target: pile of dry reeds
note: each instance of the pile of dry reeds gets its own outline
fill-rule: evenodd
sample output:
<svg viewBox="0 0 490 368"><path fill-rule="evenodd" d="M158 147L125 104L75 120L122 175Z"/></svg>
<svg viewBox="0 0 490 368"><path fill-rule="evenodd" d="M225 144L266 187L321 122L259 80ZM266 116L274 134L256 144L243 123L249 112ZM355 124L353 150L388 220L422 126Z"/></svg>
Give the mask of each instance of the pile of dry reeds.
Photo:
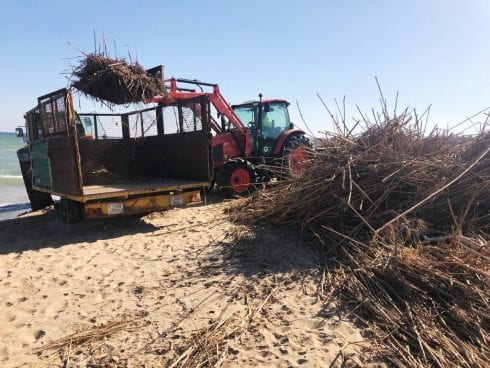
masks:
<svg viewBox="0 0 490 368"><path fill-rule="evenodd" d="M434 244L419 244L414 247L387 248L349 243L337 247L337 253L343 265L337 278L338 285L331 291L338 292L342 299L348 303L357 319L366 326L380 348L378 355L398 367L485 367L489 360L490 325L489 292L490 274L489 270L490 248L487 241L479 240L471 244L452 239Z"/></svg>
<svg viewBox="0 0 490 368"><path fill-rule="evenodd" d="M387 232L390 227L383 225L425 199L421 204L390 224L411 228L424 221L434 234L444 234L455 229L468 232L488 230L490 186L488 181L490 172L490 133L485 133L471 137L458 137L436 130L426 137L416 123L412 123L408 114L371 126L360 135L347 137L332 133L314 153L302 176L285 182L275 189L261 194L255 204L253 217L267 216L283 224L297 225L304 229L319 230L322 225L333 226L337 231L366 239L366 229L373 231L382 226Z"/></svg>
<svg viewBox="0 0 490 368"><path fill-rule="evenodd" d="M313 154L302 176L292 178L267 191L258 193L240 213L241 219L271 223L300 231L322 243L326 257L325 275L322 290L339 296L352 307L351 312L366 327L378 344L380 356L399 367L484 367L490 360L490 249L489 241L490 197L490 135L485 128L477 136L463 137L437 130L426 135L419 119L413 119L407 110L398 116L388 116L385 110L374 123L364 118L365 131L357 134L328 134Z"/></svg>
<svg viewBox="0 0 490 368"><path fill-rule="evenodd" d="M129 63L124 59L117 59L111 58L103 54L94 53L88 54L81 60L80 65L73 69L72 76L72 86L90 97L115 104L124 104L147 101L158 95L164 95L165 91L162 78L160 77L154 77L146 73L142 66L138 63Z"/></svg>

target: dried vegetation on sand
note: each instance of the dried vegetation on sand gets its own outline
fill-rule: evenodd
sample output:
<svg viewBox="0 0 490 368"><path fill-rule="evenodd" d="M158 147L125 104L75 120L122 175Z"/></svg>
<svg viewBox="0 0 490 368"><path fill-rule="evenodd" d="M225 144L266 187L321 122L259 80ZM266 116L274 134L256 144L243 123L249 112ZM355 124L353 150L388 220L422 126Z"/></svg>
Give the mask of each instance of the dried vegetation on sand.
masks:
<svg viewBox="0 0 490 368"><path fill-rule="evenodd" d="M405 110L402 114L389 114L385 105L383 111L371 120L364 115L357 125L360 132L354 134L344 127L320 140L303 174L281 183L271 190L257 194L238 215L242 220L266 222L298 231L322 244L325 256L325 271L320 287L325 298L337 294L350 308L350 314L365 326L377 344L376 352L381 358L398 367L486 367L490 359L490 252L489 241L490 179L490 134L485 123L476 136L460 136L436 129L427 134L421 119Z"/></svg>

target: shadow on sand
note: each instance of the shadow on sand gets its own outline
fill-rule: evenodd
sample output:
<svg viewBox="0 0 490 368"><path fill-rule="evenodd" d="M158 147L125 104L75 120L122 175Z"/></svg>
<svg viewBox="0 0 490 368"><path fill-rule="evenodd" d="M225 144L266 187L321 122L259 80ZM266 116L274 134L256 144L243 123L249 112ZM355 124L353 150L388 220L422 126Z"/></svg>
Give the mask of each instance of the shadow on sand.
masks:
<svg viewBox="0 0 490 368"><path fill-rule="evenodd" d="M319 251L313 247L298 236L290 232L285 232L265 226L256 226L252 228L252 232L246 236L237 238L233 243L224 245L222 249L222 266L225 273L242 274L248 278L256 276L260 277L275 274L287 273L296 271L301 273L313 271L319 268Z"/></svg>
<svg viewBox="0 0 490 368"><path fill-rule="evenodd" d="M0 254L19 253L30 250L37 250L48 247L55 248L74 243L85 242L94 242L98 240L110 239L132 234L153 232L154 231L160 229L142 220L140 216L127 216L86 221L69 225L62 222L57 218L55 211L49 209L45 211L40 211L21 217L0 222Z"/></svg>
<svg viewBox="0 0 490 368"><path fill-rule="evenodd" d="M158 227L146 222L142 219L146 214L133 215L93 220L86 220L73 224L66 224L58 219L54 210L50 208L45 210L31 213L21 217L0 221L0 254L19 253L30 250L37 250L50 247L55 248L75 243L86 242L90 243L99 240L111 239L133 234L151 233L166 226ZM208 193L202 205L223 202L223 197L215 193Z"/></svg>

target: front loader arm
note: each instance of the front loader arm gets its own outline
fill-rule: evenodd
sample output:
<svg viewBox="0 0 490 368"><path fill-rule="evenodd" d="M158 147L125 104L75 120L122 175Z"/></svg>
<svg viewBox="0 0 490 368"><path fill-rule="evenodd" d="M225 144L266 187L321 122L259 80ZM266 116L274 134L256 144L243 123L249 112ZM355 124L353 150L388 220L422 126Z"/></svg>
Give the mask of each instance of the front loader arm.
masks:
<svg viewBox="0 0 490 368"><path fill-rule="evenodd" d="M188 99L205 95L209 97L211 103L219 113L226 117L233 126L244 139L244 147L242 147L244 154L248 156L252 151L252 139L248 130L238 117L232 108L225 99L219 90L219 86L216 84L205 83L192 80L171 78L173 79L165 80L165 82L168 86L168 97L157 96L151 102L163 103L169 97L175 101ZM194 84L199 86L209 86L213 88L212 92L197 92L193 90L178 88L176 83L178 82ZM218 134L223 132L217 121L213 117L212 122L212 128Z"/></svg>

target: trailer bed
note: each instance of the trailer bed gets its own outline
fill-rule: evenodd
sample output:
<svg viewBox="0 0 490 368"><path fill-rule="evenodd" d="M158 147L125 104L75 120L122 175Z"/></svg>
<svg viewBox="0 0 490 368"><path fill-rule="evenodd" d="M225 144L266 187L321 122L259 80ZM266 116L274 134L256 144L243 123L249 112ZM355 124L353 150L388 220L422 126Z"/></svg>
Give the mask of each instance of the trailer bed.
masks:
<svg viewBox="0 0 490 368"><path fill-rule="evenodd" d="M175 191L183 189L197 188L201 188L209 186L208 182L188 180L167 178L165 179L137 179L127 180L123 182L104 185L93 185L83 186L83 202L99 199L118 197L141 194L162 192Z"/></svg>

